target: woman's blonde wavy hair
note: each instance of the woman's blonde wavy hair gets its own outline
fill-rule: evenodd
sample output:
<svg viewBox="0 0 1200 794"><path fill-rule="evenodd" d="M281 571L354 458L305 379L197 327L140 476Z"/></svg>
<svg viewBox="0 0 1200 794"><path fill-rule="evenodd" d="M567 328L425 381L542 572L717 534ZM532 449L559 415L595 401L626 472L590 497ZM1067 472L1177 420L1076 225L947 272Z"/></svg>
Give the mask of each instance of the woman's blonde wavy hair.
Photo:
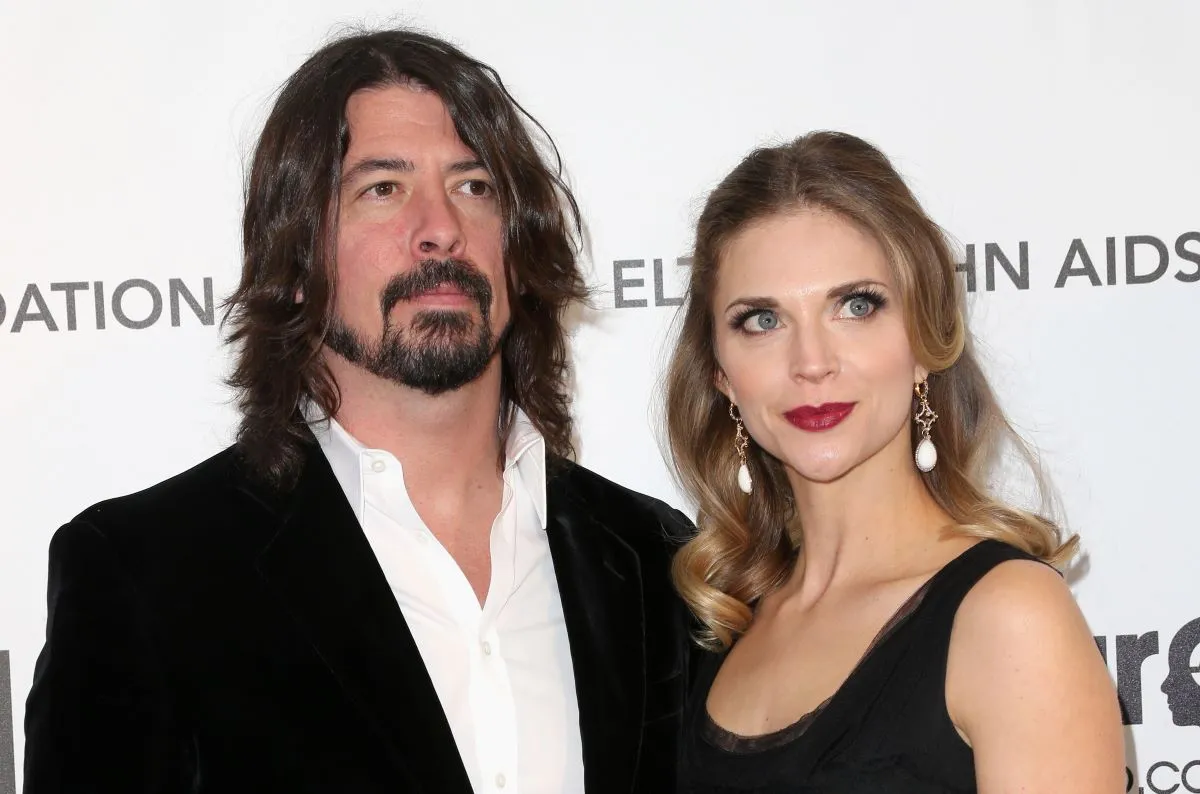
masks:
<svg viewBox="0 0 1200 794"><path fill-rule="evenodd" d="M805 208L833 212L872 234L886 252L906 319L907 334L918 363L930 371L928 399L939 417L931 432L939 463L922 478L935 502L958 523L953 531L969 536L1001 540L1060 567L1074 554L1078 538L1063 539L1063 532L1050 518L1006 504L988 492L988 476L1006 442L1025 459L1039 487L1044 483L1037 462L1006 419L976 359L965 319L965 294L956 277L955 261L943 230L929 218L884 154L862 139L843 133L822 131L808 134L785 145L754 150L709 195L698 223L688 291L667 375L665 407L669 447L680 481L698 506L698 534L676 554L673 573L677 588L706 627L698 640L714 650L726 647L749 626L754 604L785 581L795 562L801 537L792 492L782 463L752 443L747 454L755 489L748 497L736 485L735 427L729 416L729 401L714 385L719 366L715 353L713 299L722 254L735 236L755 221Z"/></svg>

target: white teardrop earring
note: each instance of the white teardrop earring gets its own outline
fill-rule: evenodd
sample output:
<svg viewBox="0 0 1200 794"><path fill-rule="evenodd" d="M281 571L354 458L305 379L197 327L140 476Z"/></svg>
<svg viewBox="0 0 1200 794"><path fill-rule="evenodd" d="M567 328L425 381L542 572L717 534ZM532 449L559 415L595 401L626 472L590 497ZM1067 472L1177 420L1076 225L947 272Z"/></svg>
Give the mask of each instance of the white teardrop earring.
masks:
<svg viewBox="0 0 1200 794"><path fill-rule="evenodd" d="M737 482L741 491L748 495L752 492L753 484L747 462L748 437L745 432L741 416L735 413L735 405L731 402L729 408L730 417L735 421L735 448L740 461L737 473Z"/></svg>
<svg viewBox="0 0 1200 794"><path fill-rule="evenodd" d="M931 427L939 416L932 410L928 400L928 383L926 379L914 387L915 393L919 403L919 409L913 419L920 428L922 437L916 448L914 457L917 468L921 471L926 473L932 470L937 462L937 450L931 439Z"/></svg>

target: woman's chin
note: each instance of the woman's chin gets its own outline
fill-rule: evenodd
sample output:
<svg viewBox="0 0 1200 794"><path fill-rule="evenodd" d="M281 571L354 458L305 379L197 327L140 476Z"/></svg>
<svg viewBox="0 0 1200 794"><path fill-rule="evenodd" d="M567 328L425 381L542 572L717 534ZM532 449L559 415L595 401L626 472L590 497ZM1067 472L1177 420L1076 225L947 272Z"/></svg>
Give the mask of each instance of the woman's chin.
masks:
<svg viewBox="0 0 1200 794"><path fill-rule="evenodd" d="M826 484L836 482L853 469L858 462L846 456L826 456L799 461L789 467L804 482L815 484Z"/></svg>

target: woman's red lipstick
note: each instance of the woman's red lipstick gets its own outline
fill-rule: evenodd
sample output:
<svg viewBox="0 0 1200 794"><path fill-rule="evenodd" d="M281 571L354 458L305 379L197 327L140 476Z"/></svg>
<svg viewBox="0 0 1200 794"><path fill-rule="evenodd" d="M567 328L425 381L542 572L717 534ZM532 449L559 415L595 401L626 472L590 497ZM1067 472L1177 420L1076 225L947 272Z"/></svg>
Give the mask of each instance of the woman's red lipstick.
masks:
<svg viewBox="0 0 1200 794"><path fill-rule="evenodd" d="M783 415L792 424L800 429L811 432L818 432L831 429L841 423L854 409L856 403L827 403L817 406L801 406L790 410Z"/></svg>

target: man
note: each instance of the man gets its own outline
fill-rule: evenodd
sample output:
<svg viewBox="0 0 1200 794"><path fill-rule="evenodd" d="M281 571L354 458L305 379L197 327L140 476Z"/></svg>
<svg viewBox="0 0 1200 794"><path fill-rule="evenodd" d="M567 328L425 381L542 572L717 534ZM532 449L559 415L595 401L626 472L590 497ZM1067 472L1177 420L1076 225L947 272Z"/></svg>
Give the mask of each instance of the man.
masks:
<svg viewBox="0 0 1200 794"><path fill-rule="evenodd" d="M621 488L572 463L563 310L586 293L575 257L577 206L562 181L544 162L519 109L492 70L437 39L400 30L349 36L318 51L285 84L266 123L253 160L244 218L244 271L230 313L242 418L236 446L147 491L95 505L58 531L51 545L48 630L27 709L26 792L521 792L670 792L686 671L688 619L668 580L670 552L687 519L658 502Z"/></svg>

